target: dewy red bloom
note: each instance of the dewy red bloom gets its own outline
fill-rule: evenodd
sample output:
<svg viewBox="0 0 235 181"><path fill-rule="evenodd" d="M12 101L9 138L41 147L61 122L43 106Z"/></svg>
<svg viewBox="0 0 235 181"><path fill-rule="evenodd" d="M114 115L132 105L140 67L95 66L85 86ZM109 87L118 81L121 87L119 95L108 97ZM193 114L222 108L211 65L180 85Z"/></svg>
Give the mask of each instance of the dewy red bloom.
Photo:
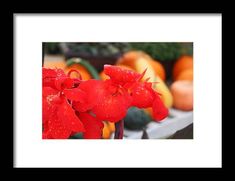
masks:
<svg viewBox="0 0 235 181"><path fill-rule="evenodd" d="M58 138L60 139L67 138L74 132L83 132L84 128L82 123L76 115L75 112L70 103L71 102L80 98L81 96L76 88L72 89L73 84L73 80L66 76L62 70L58 69L47 69L43 68L43 138Z"/></svg>
<svg viewBox="0 0 235 181"><path fill-rule="evenodd" d="M67 138L73 134L79 132L84 132L83 135L85 139L93 139L100 138L102 133L103 125L102 121L118 122L124 118L129 107L134 106L142 108L152 107L154 118L158 121L163 120L168 115L168 111L162 102L157 92L152 89L152 83L146 82L141 82L141 80L144 75L145 71L141 74L115 66L105 65L104 70L105 74L111 78L104 81L90 79L92 80L85 81L69 78L70 74L66 75L61 69L47 69L43 68L43 138Z"/></svg>
<svg viewBox="0 0 235 181"><path fill-rule="evenodd" d="M138 82L136 83L135 83L131 89L131 94L133 98L132 106L135 106L139 108L144 108L151 107L155 96L154 91L150 88L148 83L144 82L145 83Z"/></svg>
<svg viewBox="0 0 235 181"><path fill-rule="evenodd" d="M153 114L156 121L160 121L164 119L164 118L168 116L168 110L164 105L159 96L157 92L155 92L152 88L152 83L146 82L140 82L140 79L143 77L146 70L141 74L128 70L123 69L116 66L106 65L105 64L104 69L105 74L109 76L111 81L113 80L117 84L117 88L124 88L121 90L128 92L131 97L132 101L132 102L128 107L128 108L131 106L135 106L139 108L143 108L152 107L153 109L154 114ZM118 112L118 108L116 111ZM112 104L109 105L112 106Z"/></svg>
<svg viewBox="0 0 235 181"><path fill-rule="evenodd" d="M120 67L108 65L104 65L104 73L110 77L113 81L119 83L134 82L141 78L141 74L131 71L132 70L123 69Z"/></svg>
<svg viewBox="0 0 235 181"><path fill-rule="evenodd" d="M79 88L84 94L84 98L77 101L73 102L73 106L77 111L81 112L85 112L91 110L104 96L104 91L105 91L103 87L103 82L99 80L95 80L91 79L92 80L83 81L80 83Z"/></svg>
<svg viewBox="0 0 235 181"><path fill-rule="evenodd" d="M80 119L84 125L85 129L84 136L85 139L97 139L101 138L102 134L102 130L104 126L103 122L99 120L90 114L88 113L79 113L78 115Z"/></svg>

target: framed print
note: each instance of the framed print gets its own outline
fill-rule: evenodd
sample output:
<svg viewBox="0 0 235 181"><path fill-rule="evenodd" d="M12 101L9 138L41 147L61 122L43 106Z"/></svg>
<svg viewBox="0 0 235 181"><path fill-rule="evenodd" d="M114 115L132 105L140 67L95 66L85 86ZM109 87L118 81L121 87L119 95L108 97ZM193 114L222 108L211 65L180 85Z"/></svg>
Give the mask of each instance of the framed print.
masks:
<svg viewBox="0 0 235 181"><path fill-rule="evenodd" d="M15 99L14 142L15 167L162 167L222 167L221 96L221 55L222 39L221 14L198 15L194 14L151 14L145 15L89 14L14 14L14 29Z"/></svg>

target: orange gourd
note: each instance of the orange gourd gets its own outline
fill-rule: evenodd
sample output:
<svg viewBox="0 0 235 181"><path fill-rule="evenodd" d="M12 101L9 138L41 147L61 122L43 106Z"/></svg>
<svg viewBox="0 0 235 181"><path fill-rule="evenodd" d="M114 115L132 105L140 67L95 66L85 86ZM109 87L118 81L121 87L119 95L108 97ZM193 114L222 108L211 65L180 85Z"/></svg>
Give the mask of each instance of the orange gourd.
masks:
<svg viewBox="0 0 235 181"><path fill-rule="evenodd" d="M193 81L193 69L189 68L191 69L188 69L181 71L177 77L176 76L176 80L186 80Z"/></svg>
<svg viewBox="0 0 235 181"><path fill-rule="evenodd" d="M122 55L122 57L118 59L117 64L120 65L118 64L126 65L133 68L134 70L135 68L135 62L138 58L143 57L147 59L151 59L152 58L148 56L148 55L141 51L130 51L126 52L126 53Z"/></svg>
<svg viewBox="0 0 235 181"><path fill-rule="evenodd" d="M181 71L188 69L193 69L193 57L188 55L184 55L180 57L175 63L173 67L173 79L176 80L178 75L182 72Z"/></svg>
<svg viewBox="0 0 235 181"><path fill-rule="evenodd" d="M193 110L193 82L191 81L181 80L177 80L179 81L175 81L171 86L170 89L173 96L173 108L174 106L177 110L178 109L185 111L188 111Z"/></svg>

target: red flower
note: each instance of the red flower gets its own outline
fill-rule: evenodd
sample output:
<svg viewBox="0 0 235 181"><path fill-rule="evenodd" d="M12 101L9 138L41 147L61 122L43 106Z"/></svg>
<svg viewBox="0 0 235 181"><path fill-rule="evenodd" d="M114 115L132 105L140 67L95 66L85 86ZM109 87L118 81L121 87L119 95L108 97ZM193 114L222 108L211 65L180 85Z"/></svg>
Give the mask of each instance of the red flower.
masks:
<svg viewBox="0 0 235 181"><path fill-rule="evenodd" d="M84 132L83 135L85 139L93 139L100 138L102 134L103 125L102 121L118 122L124 118L129 107L134 106L142 108L152 107L154 118L158 121L163 120L168 115L168 111L162 102L157 92L152 89L152 83L146 82L140 82L144 75L145 71L141 74L128 70L123 69L119 67L108 65L104 65L104 73L111 78L105 81L93 80L83 81L79 79L73 79L69 77L70 73L67 75L60 69L47 69L43 68L43 138L67 138L73 134L79 132Z"/></svg>
<svg viewBox="0 0 235 181"><path fill-rule="evenodd" d="M92 110L95 115L100 119L102 120L106 120L112 122L117 122L124 118L126 114L129 107L130 107L131 103L132 100L130 95L123 89L119 87L113 87L112 82L107 80L107 81L104 82L104 89L105 91L102 98L93 108Z"/></svg>
<svg viewBox="0 0 235 181"><path fill-rule="evenodd" d="M141 74L134 72L130 70L124 69L120 67L116 66L108 65L104 65L104 73L109 76L111 80L119 84L124 84L128 82L135 82L141 79L143 75L144 74Z"/></svg>
<svg viewBox="0 0 235 181"><path fill-rule="evenodd" d="M111 80L102 81L96 80L87 80L89 81L82 82L80 83L79 88L83 91L87 93L86 99L83 102L79 101L73 103L73 106L77 111L82 112L90 111L95 114L96 118L100 120L105 120L113 122L116 122L124 118L132 100L131 96L128 94L126 90L119 85L115 83Z"/></svg>
<svg viewBox="0 0 235 181"><path fill-rule="evenodd" d="M73 105L76 110L80 112L92 111L95 115L97 119L102 120L106 120L112 122L117 122L125 117L126 114L129 107L134 106L141 108L154 107L154 109L158 109L158 111L154 110L154 118L157 120L162 120L168 115L168 111L163 104L160 99L158 94L152 89L152 83L144 82L140 82L141 78L143 77L145 72L141 74L115 66L105 65L104 70L105 74L111 78L104 81L94 80L90 80L80 83L79 87L83 92L87 93L87 97L83 102L81 101L74 102Z"/></svg>
<svg viewBox="0 0 235 181"><path fill-rule="evenodd" d="M74 81L65 75L63 71L59 69L49 69L43 68L43 138L58 138L60 139L67 138L74 132L83 132L84 128L82 123L76 115L74 110L71 105L71 101L78 100L84 96L78 88L73 88Z"/></svg>
<svg viewBox="0 0 235 181"><path fill-rule="evenodd" d="M156 121L160 121L164 119L164 118L168 116L168 110L164 105L159 96L157 92L152 89L152 83L146 82L140 82L140 81L143 77L146 71L146 69L142 74L136 73L130 70L126 70L116 66L106 65L105 64L104 69L105 74L109 76L111 81L115 82L116 86L117 89L122 90L122 94L125 95L123 100L126 100L126 104L122 102L122 105L128 105L127 108L131 106L135 106L139 108L143 108L152 107L153 109L153 115ZM109 105L110 107L114 106L112 110L114 112L119 112L119 108L115 106L115 100L113 105L112 101L111 100ZM127 94L129 94L132 98L128 98ZM129 104L129 100L132 100L131 104ZM121 115L119 118L122 117Z"/></svg>
<svg viewBox="0 0 235 181"><path fill-rule="evenodd" d="M84 138L87 139L97 139L101 138L102 134L102 131L104 126L103 122L100 120L99 120L90 114L88 113L79 113L78 115L80 119L84 125L85 129L85 131L83 135Z"/></svg>

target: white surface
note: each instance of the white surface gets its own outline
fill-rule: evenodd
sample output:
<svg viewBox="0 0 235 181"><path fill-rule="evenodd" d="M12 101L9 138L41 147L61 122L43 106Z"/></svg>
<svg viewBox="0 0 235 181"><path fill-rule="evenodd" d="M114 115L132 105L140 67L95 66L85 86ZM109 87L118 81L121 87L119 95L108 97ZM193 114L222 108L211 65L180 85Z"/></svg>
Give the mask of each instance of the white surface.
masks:
<svg viewBox="0 0 235 181"><path fill-rule="evenodd" d="M18 14L14 16L14 23L15 33L14 40L15 50L14 55L15 71L14 78L15 84L14 121L14 166L19 167L136 167L221 167L221 61L221 24L222 20L220 14L210 15L175 14L127 15L116 16L110 15L103 16L97 15L39 15L33 14L22 15ZM116 42L129 42L133 41L146 42L158 42L162 41L175 42L190 41L194 43L194 139L190 140L167 140L163 139L135 140L134 139L126 140L42 140L42 122L41 79L42 43L47 41L64 42Z"/></svg>
<svg viewBox="0 0 235 181"><path fill-rule="evenodd" d="M174 109L170 109L170 115L172 115L162 122L158 123L159 122L150 122L147 126L147 127L146 131L150 139L153 138L153 139L157 139L166 138L172 135L177 131L182 129L193 123L193 111L189 111L187 112ZM124 134L126 139L141 139L143 132L144 131L132 131L125 129Z"/></svg>

